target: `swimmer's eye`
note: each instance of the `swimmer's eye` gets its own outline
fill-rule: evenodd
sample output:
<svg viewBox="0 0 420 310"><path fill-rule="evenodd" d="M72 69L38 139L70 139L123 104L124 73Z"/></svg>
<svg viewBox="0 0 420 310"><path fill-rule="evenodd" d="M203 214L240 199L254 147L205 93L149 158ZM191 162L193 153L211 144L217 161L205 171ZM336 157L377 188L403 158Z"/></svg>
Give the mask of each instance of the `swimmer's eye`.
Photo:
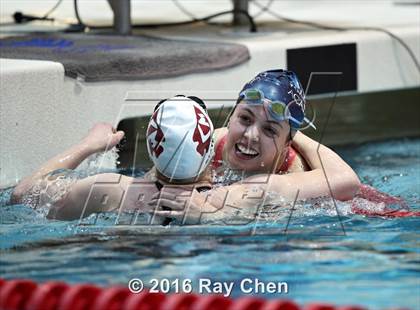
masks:
<svg viewBox="0 0 420 310"><path fill-rule="evenodd" d="M271 127L272 126L266 126L268 127L264 127L264 131L266 134L266 135L270 137L278 135L278 134L277 130Z"/></svg>
<svg viewBox="0 0 420 310"><path fill-rule="evenodd" d="M251 124L251 120L252 121L250 117L249 116L244 114L240 114L239 117L239 118L241 122L242 123L246 125L247 125Z"/></svg>

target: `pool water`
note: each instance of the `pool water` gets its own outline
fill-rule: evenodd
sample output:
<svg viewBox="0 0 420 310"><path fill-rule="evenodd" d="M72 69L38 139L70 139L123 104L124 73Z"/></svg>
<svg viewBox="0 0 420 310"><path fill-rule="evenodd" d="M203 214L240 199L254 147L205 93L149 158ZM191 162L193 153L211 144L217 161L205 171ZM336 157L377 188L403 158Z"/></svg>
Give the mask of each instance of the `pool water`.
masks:
<svg viewBox="0 0 420 310"><path fill-rule="evenodd" d="M303 304L315 301L330 302L338 305L358 304L374 309L401 307L418 309L420 305L419 280L420 262L418 229L420 222L416 217L397 218L367 217L351 213L350 202L337 202L338 216L333 202L329 199L299 203L296 209L287 208L273 215L268 210L262 220L226 226L215 225L171 227L128 225L114 214L92 215L81 225L76 222L46 221L44 214L22 205L6 205L11 190L4 190L0 195L1 227L0 255L1 277L8 279L19 278L29 278L37 281L60 280L72 283L90 282L105 286L117 284L126 285L130 278L141 278L146 284L152 279L191 279L196 291L199 279L207 278L216 281L235 282L232 297L244 296L238 284L245 278L287 283L288 292L261 294L265 298L288 298ZM342 147L335 150L354 168L363 182L385 192L405 198L411 209L420 210L420 138ZM359 200L360 206L368 208L381 208L376 204Z"/></svg>

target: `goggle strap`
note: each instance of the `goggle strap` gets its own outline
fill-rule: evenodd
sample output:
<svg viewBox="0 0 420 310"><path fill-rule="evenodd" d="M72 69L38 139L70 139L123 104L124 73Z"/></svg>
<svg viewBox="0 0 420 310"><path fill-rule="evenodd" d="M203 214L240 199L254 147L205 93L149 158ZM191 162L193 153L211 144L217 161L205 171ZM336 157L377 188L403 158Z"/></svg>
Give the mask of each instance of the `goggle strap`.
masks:
<svg viewBox="0 0 420 310"><path fill-rule="evenodd" d="M311 127L316 130L317 129L315 125L314 126L313 122L308 119L309 118L304 117L304 121Z"/></svg>

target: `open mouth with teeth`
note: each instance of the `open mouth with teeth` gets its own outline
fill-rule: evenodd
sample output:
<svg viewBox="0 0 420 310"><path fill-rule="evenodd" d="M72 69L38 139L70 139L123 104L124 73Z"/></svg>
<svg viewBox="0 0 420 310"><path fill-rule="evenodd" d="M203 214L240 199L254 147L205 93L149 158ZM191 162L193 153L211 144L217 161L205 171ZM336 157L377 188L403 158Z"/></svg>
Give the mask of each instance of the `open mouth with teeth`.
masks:
<svg viewBox="0 0 420 310"><path fill-rule="evenodd" d="M235 153L239 158L244 159L252 159L258 156L259 154L257 151L251 148L245 146L242 144L239 143L235 144Z"/></svg>

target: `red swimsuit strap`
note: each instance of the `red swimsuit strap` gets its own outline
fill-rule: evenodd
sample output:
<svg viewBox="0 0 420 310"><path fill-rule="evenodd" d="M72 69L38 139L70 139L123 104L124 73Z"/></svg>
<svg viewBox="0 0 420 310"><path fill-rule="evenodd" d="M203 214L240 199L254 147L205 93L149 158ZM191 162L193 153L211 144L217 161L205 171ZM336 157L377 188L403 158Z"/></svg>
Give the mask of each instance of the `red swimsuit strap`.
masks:
<svg viewBox="0 0 420 310"><path fill-rule="evenodd" d="M214 169L215 169L221 166L223 161L223 149L225 144L227 140L227 135L225 134L219 141L216 146L215 149L215 154L213 158L212 165ZM287 154L285 160L281 166L277 171L277 173L284 172L288 171L288 170L291 166L293 163L297 155L297 153L292 147L288 147L288 149Z"/></svg>
<svg viewBox="0 0 420 310"><path fill-rule="evenodd" d="M297 153L295 149L293 147L289 146L287 152L286 157L283 163L279 169L278 168L277 173L286 172L287 172L293 163L297 155Z"/></svg>
<svg viewBox="0 0 420 310"><path fill-rule="evenodd" d="M213 169L219 168L222 165L223 161L223 149L225 144L227 140L227 135L225 134L219 141L216 146L215 151L215 155L214 155L212 163Z"/></svg>

